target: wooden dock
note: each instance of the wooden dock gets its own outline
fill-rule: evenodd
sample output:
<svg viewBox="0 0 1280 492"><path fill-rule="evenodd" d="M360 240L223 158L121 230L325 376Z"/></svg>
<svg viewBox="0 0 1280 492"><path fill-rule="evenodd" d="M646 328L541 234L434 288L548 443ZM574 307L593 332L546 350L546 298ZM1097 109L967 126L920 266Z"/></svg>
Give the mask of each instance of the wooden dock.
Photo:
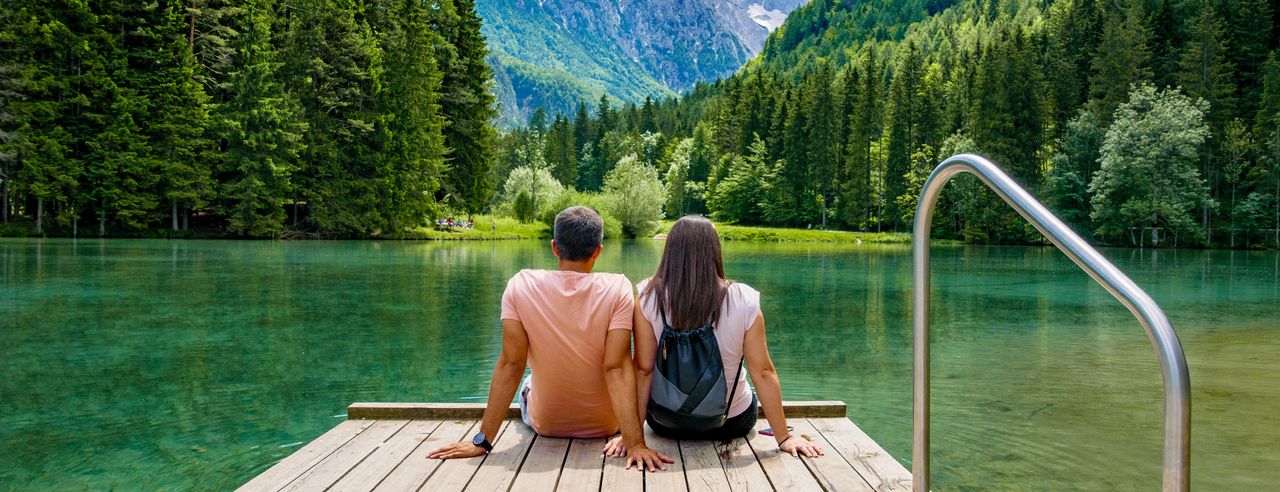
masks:
<svg viewBox="0 0 1280 492"><path fill-rule="evenodd" d="M566 439L539 437L519 421L519 410L513 405L489 456L445 461L426 459L428 452L451 442L467 440L474 434L483 410L482 404L355 403L348 408L348 419L239 488L246 491L321 490L352 491L462 491L732 491L736 490L825 491L910 491L910 472L846 417L844 402L786 402L785 407L793 433L820 443L826 453L823 457L797 459L779 452L772 437L758 434L728 442L676 441L655 436L646 426L647 445L677 460L664 471L651 473L623 469L624 459L603 457L604 439ZM769 426L762 415L756 430Z"/></svg>

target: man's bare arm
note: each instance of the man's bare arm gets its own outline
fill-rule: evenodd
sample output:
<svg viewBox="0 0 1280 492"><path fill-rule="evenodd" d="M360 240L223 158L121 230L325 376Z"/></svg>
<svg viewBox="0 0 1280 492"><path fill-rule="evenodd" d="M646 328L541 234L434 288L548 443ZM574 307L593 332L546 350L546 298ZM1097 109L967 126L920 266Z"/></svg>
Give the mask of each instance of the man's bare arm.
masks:
<svg viewBox="0 0 1280 492"><path fill-rule="evenodd" d="M647 468L650 472L666 468L664 463L674 463L672 459L647 448L637 413L635 373L630 354L631 342L631 330L614 329L608 332L606 339L604 370L605 379L615 415L620 426L624 442L629 452L626 468L634 462L641 468Z"/></svg>
<svg viewBox="0 0 1280 492"><path fill-rule="evenodd" d="M502 323L503 329L502 350L494 368L487 404L481 424L480 431L492 442L497 439L497 434L503 420L505 420L511 403L519 386L526 367L528 348L528 338L521 321L503 319ZM455 443L432 452L428 457L444 459L469 457L483 454L484 450L468 441Z"/></svg>

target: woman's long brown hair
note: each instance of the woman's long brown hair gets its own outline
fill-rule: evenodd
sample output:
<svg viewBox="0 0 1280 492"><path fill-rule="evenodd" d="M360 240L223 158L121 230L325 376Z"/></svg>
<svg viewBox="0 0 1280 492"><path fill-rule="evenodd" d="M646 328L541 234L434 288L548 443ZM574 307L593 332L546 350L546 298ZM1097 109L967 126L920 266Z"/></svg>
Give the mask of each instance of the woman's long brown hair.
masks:
<svg viewBox="0 0 1280 492"><path fill-rule="evenodd" d="M657 271L648 284L642 296L652 294L657 305L664 307L667 322L673 329L694 329L716 321L729 283L725 278L719 237L711 222L706 217L690 215L679 219L669 231L665 247Z"/></svg>

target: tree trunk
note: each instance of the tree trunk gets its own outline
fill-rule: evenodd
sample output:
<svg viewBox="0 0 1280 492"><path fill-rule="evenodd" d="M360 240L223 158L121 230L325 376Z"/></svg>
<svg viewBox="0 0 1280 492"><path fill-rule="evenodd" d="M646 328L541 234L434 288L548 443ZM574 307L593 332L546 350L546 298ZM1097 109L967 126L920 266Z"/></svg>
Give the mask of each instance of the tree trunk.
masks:
<svg viewBox="0 0 1280 492"><path fill-rule="evenodd" d="M177 206L176 199L171 199L171 214L172 230L176 232L179 230L178 217L178 210Z"/></svg>
<svg viewBox="0 0 1280 492"><path fill-rule="evenodd" d="M74 218L73 219L73 238L79 237L78 236L78 217Z"/></svg>
<svg viewBox="0 0 1280 492"><path fill-rule="evenodd" d="M0 215L2 215L2 221L0 223L7 224L9 223L9 210L10 212L9 189L8 180L5 180L0 186L3 190L0 190L0 195L2 195L2 199L0 199Z"/></svg>
<svg viewBox="0 0 1280 492"><path fill-rule="evenodd" d="M99 237L105 236L105 218L106 212L105 199L100 200L99 217L99 229L98 233Z"/></svg>
<svg viewBox="0 0 1280 492"><path fill-rule="evenodd" d="M189 231L189 217L191 212L188 207L184 206L183 208L182 221L182 230Z"/></svg>
<svg viewBox="0 0 1280 492"><path fill-rule="evenodd" d="M36 227L36 232L39 234L43 233L42 223L43 207L43 203L44 199L42 198L37 198L37 202Z"/></svg>
<svg viewBox="0 0 1280 492"><path fill-rule="evenodd" d="M822 206L822 214L821 229L826 230L826 222L828 213L827 212L827 208L826 199L824 195Z"/></svg>

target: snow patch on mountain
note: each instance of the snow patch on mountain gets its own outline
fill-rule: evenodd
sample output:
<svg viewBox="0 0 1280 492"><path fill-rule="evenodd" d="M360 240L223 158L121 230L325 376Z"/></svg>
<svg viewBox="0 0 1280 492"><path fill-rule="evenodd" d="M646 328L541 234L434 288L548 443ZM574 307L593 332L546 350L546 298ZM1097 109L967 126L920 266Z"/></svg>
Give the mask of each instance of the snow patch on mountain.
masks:
<svg viewBox="0 0 1280 492"><path fill-rule="evenodd" d="M772 32L782 25L788 14L780 10L772 10L766 9L761 3L753 3L748 8L748 14L755 23L765 28L770 32Z"/></svg>

